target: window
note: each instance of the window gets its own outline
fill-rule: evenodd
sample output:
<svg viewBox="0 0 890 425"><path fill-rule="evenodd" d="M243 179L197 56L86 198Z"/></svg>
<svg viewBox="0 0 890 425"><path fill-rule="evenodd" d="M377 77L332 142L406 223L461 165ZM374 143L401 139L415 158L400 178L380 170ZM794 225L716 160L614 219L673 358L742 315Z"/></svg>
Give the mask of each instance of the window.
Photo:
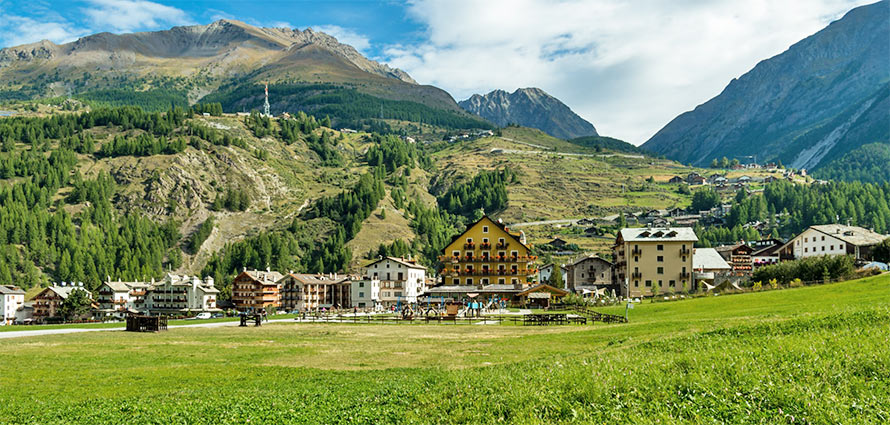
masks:
<svg viewBox="0 0 890 425"><path fill-rule="evenodd" d="M518 257L518 251L511 251L511 256L514 257Z"/></svg>
<svg viewBox="0 0 890 425"><path fill-rule="evenodd" d="M830 250L834 250L834 245L831 245L830 248Z"/></svg>
<svg viewBox="0 0 890 425"><path fill-rule="evenodd" d="M636 280L634 282L634 287L639 287L639 282L640 281Z"/></svg>
<svg viewBox="0 0 890 425"><path fill-rule="evenodd" d="M657 274L664 274L664 268L662 267L658 267L657 270Z"/></svg>
<svg viewBox="0 0 890 425"><path fill-rule="evenodd" d="M657 250L659 251L663 251L664 249L664 245L662 244L658 244L657 246Z"/></svg>
<svg viewBox="0 0 890 425"><path fill-rule="evenodd" d="M825 246L822 246L821 249L824 253L825 250Z"/></svg>
<svg viewBox="0 0 890 425"><path fill-rule="evenodd" d="M663 282L664 281L660 280L658 282L658 287L663 287Z"/></svg>
<svg viewBox="0 0 890 425"><path fill-rule="evenodd" d="M671 287L675 287L676 285L676 281L674 280L670 280L669 282L669 286Z"/></svg>
<svg viewBox="0 0 890 425"><path fill-rule="evenodd" d="M825 236L821 236L821 240L824 241L825 241Z"/></svg>
<svg viewBox="0 0 890 425"><path fill-rule="evenodd" d="M386 279L387 281L391 280L390 275L390 273L387 273L386 275Z"/></svg>
<svg viewBox="0 0 890 425"><path fill-rule="evenodd" d="M484 243L488 243L489 241L489 239L487 238L483 238L482 242Z"/></svg>
<svg viewBox="0 0 890 425"><path fill-rule="evenodd" d="M484 225L482 229L483 233L488 233L489 231L489 227ZM486 241L487 243L487 240Z"/></svg>
<svg viewBox="0 0 890 425"><path fill-rule="evenodd" d="M467 278L466 281L467 285L473 285L473 279L471 278Z"/></svg>
<svg viewBox="0 0 890 425"><path fill-rule="evenodd" d="M657 256L657 260L658 262L662 262L664 261L664 257L662 256Z"/></svg>
<svg viewBox="0 0 890 425"><path fill-rule="evenodd" d="M513 278L511 281L512 285L513 283L514 285L519 283L518 280L519 279Z"/></svg>
<svg viewBox="0 0 890 425"><path fill-rule="evenodd" d="M487 285L489 282L487 278L483 278L480 283L483 285Z"/></svg>
<svg viewBox="0 0 890 425"><path fill-rule="evenodd" d="M646 280L645 282L645 286L647 287L651 287L652 285L652 281L650 280Z"/></svg>
<svg viewBox="0 0 890 425"><path fill-rule="evenodd" d="M805 237L804 239L804 243L807 243L808 242L808 238Z"/></svg>
<svg viewBox="0 0 890 425"><path fill-rule="evenodd" d="M639 258L638 256L634 256L634 262L639 262Z"/></svg>
<svg viewBox="0 0 890 425"><path fill-rule="evenodd" d="M359 292L358 296L359 298L363 298L365 297L364 292Z"/></svg>
<svg viewBox="0 0 890 425"><path fill-rule="evenodd" d="M684 256L682 258L683 263L684 262L688 261L685 259L688 257Z"/></svg>
<svg viewBox="0 0 890 425"><path fill-rule="evenodd" d="M503 278L499 278L498 280L498 284L505 284L505 279Z"/></svg>
<svg viewBox="0 0 890 425"><path fill-rule="evenodd" d="M364 282L359 282L359 286L360 288L364 288Z"/></svg>
<svg viewBox="0 0 890 425"><path fill-rule="evenodd" d="M805 253L808 252L808 248L805 247L804 250Z"/></svg>
<svg viewBox="0 0 890 425"><path fill-rule="evenodd" d="M466 241L467 243L471 243L473 242L472 238L467 238Z"/></svg>
<svg viewBox="0 0 890 425"><path fill-rule="evenodd" d="M453 257L460 257L460 251L453 251L452 253Z"/></svg>

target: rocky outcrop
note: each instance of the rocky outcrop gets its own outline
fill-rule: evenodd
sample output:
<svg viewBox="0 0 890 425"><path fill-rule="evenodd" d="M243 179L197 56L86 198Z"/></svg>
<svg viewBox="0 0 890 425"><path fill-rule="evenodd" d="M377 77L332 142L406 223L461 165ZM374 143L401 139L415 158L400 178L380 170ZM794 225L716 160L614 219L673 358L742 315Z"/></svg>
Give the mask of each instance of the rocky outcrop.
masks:
<svg viewBox="0 0 890 425"><path fill-rule="evenodd" d="M801 168L814 168L827 164L866 143L890 140L890 107L887 98L890 73L890 1L885 1L856 8L817 33L795 44L783 53L761 62L740 78L732 80L720 95L674 119L642 146L647 149L685 163L704 166L713 159L722 157L737 158L756 155L759 161L779 160L788 165Z"/></svg>
<svg viewBox="0 0 890 425"><path fill-rule="evenodd" d="M557 138L568 139L587 136L596 136L597 133L593 125L576 114L565 104L538 88L521 88L511 93L501 90L495 90L485 95L474 95L468 99L457 103L465 110L488 120L502 127L511 124L516 124L541 130Z"/></svg>

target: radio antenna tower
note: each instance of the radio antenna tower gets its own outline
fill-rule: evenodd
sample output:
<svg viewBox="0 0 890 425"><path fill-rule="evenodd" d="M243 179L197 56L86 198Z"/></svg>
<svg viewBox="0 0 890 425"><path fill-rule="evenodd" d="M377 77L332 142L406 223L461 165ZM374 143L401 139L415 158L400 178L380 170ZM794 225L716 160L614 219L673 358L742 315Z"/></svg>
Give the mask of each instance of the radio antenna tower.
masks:
<svg viewBox="0 0 890 425"><path fill-rule="evenodd" d="M265 93L264 112L265 116L270 117L271 117L270 110L269 98L268 89L268 83L266 83L265 86Z"/></svg>

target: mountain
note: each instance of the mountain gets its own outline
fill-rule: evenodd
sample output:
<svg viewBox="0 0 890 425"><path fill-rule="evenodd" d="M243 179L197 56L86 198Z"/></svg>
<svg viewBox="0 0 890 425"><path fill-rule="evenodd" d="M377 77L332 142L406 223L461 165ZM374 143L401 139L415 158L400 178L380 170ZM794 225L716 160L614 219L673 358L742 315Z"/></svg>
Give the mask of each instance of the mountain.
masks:
<svg viewBox="0 0 890 425"><path fill-rule="evenodd" d="M114 105L133 104L133 98L164 99L167 105L193 103L208 98L219 101L229 113L262 108L263 84L270 83L270 92L279 95L270 99L273 113L304 111L346 122L372 118L407 120L414 117L427 123L443 122L452 127L485 127L490 126L463 111L447 92L432 86L418 84L405 72L367 59L351 46L340 43L333 37L311 29L261 28L231 20L220 20L207 25L182 26L162 31L123 34L99 33L62 45L44 41L0 50L0 100L71 96L87 101L103 101ZM334 110L324 110L332 105Z"/></svg>
<svg viewBox="0 0 890 425"><path fill-rule="evenodd" d="M511 93L501 90L495 90L485 95L476 94L463 101L459 102L459 106L468 111L502 127L513 124L539 129L557 138L566 139L597 135L594 126L576 114L565 104L538 88L521 88Z"/></svg>
<svg viewBox="0 0 890 425"><path fill-rule="evenodd" d="M720 95L674 119L644 144L643 148L685 163L705 165L715 158L756 156L758 161L778 160L795 168L819 168L865 144L890 141L890 42L890 1L885 1L856 8L815 34L791 46L787 51L757 64L751 71L730 82Z"/></svg>

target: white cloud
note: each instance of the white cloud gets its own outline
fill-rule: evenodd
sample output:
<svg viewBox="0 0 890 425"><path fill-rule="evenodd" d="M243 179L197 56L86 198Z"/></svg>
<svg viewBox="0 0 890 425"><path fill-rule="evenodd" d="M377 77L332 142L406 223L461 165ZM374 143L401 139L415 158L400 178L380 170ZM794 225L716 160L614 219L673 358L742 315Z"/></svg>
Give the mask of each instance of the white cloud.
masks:
<svg viewBox="0 0 890 425"><path fill-rule="evenodd" d="M323 32L336 38L341 43L350 45L360 52L366 52L370 47L370 42L369 38L356 32L355 30L335 25L319 25L317 26L312 26L313 30Z"/></svg>
<svg viewBox="0 0 890 425"><path fill-rule="evenodd" d="M83 11L96 27L111 27L115 30L125 32L137 29L150 28L172 25L184 25L192 23L190 17L183 11L177 8L143 0L89 0L91 7L85 8Z"/></svg>
<svg viewBox="0 0 890 425"><path fill-rule="evenodd" d="M5 15L0 26L0 39L4 46L15 46L35 42L46 39L58 44L70 42L87 33L86 30L77 28L66 22L58 22L52 21L46 22L42 22L26 17Z"/></svg>
<svg viewBox="0 0 890 425"><path fill-rule="evenodd" d="M792 44L817 31L853 7L874 0L751 1L643 0L628 2L620 0L568 0L553 2L542 0L452 0L446 1L416 0L408 5L409 15L426 27L425 39L417 44L388 46L383 52L388 64L405 70L421 83L439 85L460 99L497 88L539 87L565 102L601 132L639 145L677 115L717 95L730 80L750 70L759 61L782 52Z"/></svg>

